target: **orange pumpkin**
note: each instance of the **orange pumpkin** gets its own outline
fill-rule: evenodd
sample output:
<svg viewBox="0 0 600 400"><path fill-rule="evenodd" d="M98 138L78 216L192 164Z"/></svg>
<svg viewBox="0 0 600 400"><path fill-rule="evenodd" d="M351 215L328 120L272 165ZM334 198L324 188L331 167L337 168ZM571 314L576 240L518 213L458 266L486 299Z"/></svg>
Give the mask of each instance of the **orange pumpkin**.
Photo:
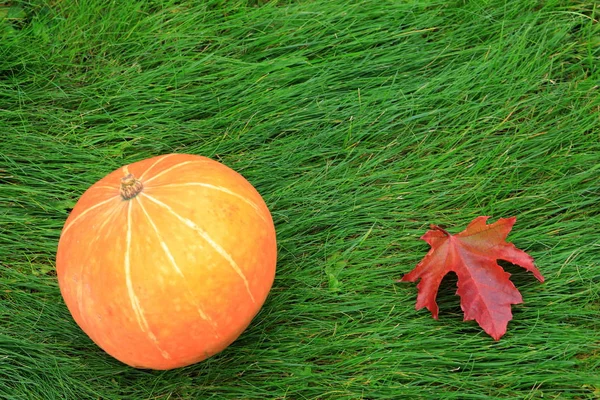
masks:
<svg viewBox="0 0 600 400"><path fill-rule="evenodd" d="M169 154L133 163L111 173L90 187L78 201L66 222L59 241L56 264L61 293L75 321L95 343L115 358L133 367L165 370L193 364L220 352L235 340L250 323L263 304L273 283L276 265L276 235L270 212L260 195L249 182L236 172L220 163L204 157L185 154Z"/></svg>

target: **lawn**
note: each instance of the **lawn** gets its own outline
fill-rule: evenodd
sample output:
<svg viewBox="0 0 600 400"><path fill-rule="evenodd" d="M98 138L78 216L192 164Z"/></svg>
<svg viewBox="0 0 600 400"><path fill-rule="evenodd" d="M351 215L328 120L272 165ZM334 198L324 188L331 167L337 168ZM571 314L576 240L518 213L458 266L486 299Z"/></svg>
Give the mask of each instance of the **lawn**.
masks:
<svg viewBox="0 0 600 400"><path fill-rule="evenodd" d="M593 1L561 0L434 0L166 1L33 0L0 2L0 399L598 399L600 395L600 9ZM55 271L55 254L62 226L75 202L90 185L118 167L172 151L211 157L240 172L258 189L272 212L278 236L278 272L268 300L248 329L225 351L196 365L168 371L134 370L101 351L73 321L59 293ZM438 297L441 318L435 321L427 310L415 311L417 284L396 282L419 262L430 248L420 237L435 223L456 234L478 215L518 218L508 240L532 256L546 281L542 284L521 267L506 266L525 302L515 306L507 334L496 342L473 321L464 322L453 276L443 281Z"/></svg>

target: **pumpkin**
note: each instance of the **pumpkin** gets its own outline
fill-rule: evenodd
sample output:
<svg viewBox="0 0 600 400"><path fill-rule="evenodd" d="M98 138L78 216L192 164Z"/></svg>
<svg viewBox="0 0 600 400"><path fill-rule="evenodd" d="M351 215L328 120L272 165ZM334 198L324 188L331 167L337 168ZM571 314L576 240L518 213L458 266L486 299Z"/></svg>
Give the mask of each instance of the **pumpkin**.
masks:
<svg viewBox="0 0 600 400"><path fill-rule="evenodd" d="M151 158L122 167L93 184L79 199L65 223L58 245L56 264L60 291L74 320L97 345L115 358L133 367L163 370L186 366L203 360L225 349L245 330L262 306L272 286L276 267L276 235L271 215L261 196L245 178L225 165L205 157L186 154L169 154Z"/></svg>

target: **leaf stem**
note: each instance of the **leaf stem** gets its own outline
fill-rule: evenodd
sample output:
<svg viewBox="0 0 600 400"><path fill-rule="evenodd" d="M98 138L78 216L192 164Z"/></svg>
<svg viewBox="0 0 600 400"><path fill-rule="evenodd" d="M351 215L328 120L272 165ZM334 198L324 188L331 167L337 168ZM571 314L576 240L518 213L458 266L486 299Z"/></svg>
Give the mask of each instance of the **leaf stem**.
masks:
<svg viewBox="0 0 600 400"><path fill-rule="evenodd" d="M444 233L445 235L450 236L452 235L448 232L448 231L441 227L437 225L432 224L431 223L430 228L434 230L438 230Z"/></svg>

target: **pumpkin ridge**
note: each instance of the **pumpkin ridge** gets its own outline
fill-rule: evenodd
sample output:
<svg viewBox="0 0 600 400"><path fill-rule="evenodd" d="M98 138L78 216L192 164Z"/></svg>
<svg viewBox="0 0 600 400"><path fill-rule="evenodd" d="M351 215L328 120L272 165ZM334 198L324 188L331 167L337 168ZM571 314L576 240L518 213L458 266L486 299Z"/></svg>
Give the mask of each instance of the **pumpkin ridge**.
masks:
<svg viewBox="0 0 600 400"><path fill-rule="evenodd" d="M165 159L171 156L175 155L176 154L168 154L166 155L161 157L157 160L147 169L141 174L139 179L141 180L144 179L145 175L153 168L159 163L163 161Z"/></svg>
<svg viewBox="0 0 600 400"><path fill-rule="evenodd" d="M132 238L132 208L133 204L131 201L128 205L127 220L126 243L124 259L124 264L126 284L127 290L133 311L142 332L146 333L151 342L155 345L165 359L169 359L171 358L169 354L159 346L158 341L155 335L151 330L144 315L144 312L139 303L139 299L135 293L131 277L131 265L130 254Z"/></svg>
<svg viewBox="0 0 600 400"><path fill-rule="evenodd" d="M85 308L84 303L87 297L83 295L83 289L86 282L88 282L88 278L86 273L86 267L84 263L80 263L79 273L73 272L73 274L77 276L76 281L79 283L76 287L75 295L76 297L76 303L80 316L87 326L89 325L89 321L85 312ZM116 213L112 212L107 216L109 217L102 218L102 223L95 231L97 236L105 232L104 230L107 224L114 223ZM93 211L90 208L78 216L72 221L73 223L89 211ZM94 219L98 219L98 213L89 215L89 218ZM113 199L119 197L118 195L113 197ZM119 206L116 204L115 208ZM70 227L71 223L67 226ZM67 230L65 226L65 231Z"/></svg>
<svg viewBox="0 0 600 400"><path fill-rule="evenodd" d="M83 286L84 285L80 284L76 286L76 297L79 314L82 320L87 322L87 317L85 313L84 314L83 299L84 299L83 294ZM81 269L79 275L79 281L83 280L84 267L82 263Z"/></svg>
<svg viewBox="0 0 600 400"><path fill-rule="evenodd" d="M217 253L223 257L230 265L234 271L242 280L249 296L252 302L256 305L256 301L250 289L248 280L239 266L227 251L211 238L208 233L199 227L192 221L183 217L173 210L170 206L147 194L141 194L145 197L166 210L180 221L200 235L203 239L213 247Z"/></svg>
<svg viewBox="0 0 600 400"><path fill-rule="evenodd" d="M88 208L84 211L83 211L76 217L65 226L61 235L63 235L79 220L90 212L114 200L119 198L121 196L114 196L110 198L100 202L95 205Z"/></svg>
<svg viewBox="0 0 600 400"><path fill-rule="evenodd" d="M206 159L208 160L197 160L185 161L174 165L149 178L145 181L145 184L147 184L153 180L154 180L159 177L168 173L177 168L181 167L185 165L196 163L205 163L210 160Z"/></svg>
<svg viewBox="0 0 600 400"><path fill-rule="evenodd" d="M183 272L179 267L174 257L165 241L163 239L156 225L149 214L139 198L137 198L139 204L143 212L151 226L156 235L165 254L167 258L178 275L181 277L191 299L193 299L193 294L191 290ZM197 310L202 319L208 322L215 331L215 335L218 339L219 337L216 324L206 313L199 305L196 305Z"/></svg>
<svg viewBox="0 0 600 400"><path fill-rule="evenodd" d="M115 190L115 188L114 186L102 185L95 185L90 188L92 189L108 189Z"/></svg>
<svg viewBox="0 0 600 400"><path fill-rule="evenodd" d="M193 186L197 186L204 187L216 190L233 196L243 201L254 209L262 220L266 222L266 220L258 205L251 200L239 194L234 192L227 188L222 186L213 185L208 183L198 182L189 182L185 183L178 183L162 185L161 188L171 188Z"/></svg>

